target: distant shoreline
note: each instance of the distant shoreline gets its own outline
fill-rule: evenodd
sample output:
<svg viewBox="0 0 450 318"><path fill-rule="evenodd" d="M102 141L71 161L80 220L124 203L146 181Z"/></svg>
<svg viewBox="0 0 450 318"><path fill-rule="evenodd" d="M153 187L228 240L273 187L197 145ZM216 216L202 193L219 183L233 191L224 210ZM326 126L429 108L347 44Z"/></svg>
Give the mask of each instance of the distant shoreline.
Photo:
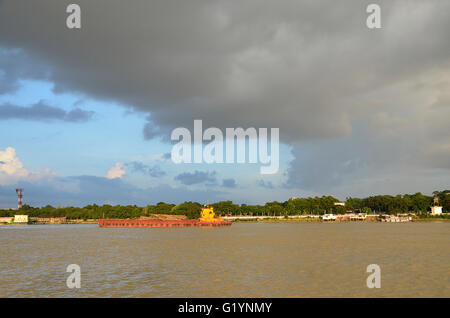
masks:
<svg viewBox="0 0 450 318"><path fill-rule="evenodd" d="M223 218L234 223L356 223L398 223L421 222L450 222L450 215L447 214L431 216L419 216L412 214L384 215L375 214L349 215L335 215L331 214L319 215L300 215L278 216L246 216L242 215L232 216L223 216ZM89 219L85 220L81 219L67 219L64 217L58 217L56 218L41 218L33 220L27 223L0 223L0 225L55 225L78 224L98 224L98 219ZM122 218L125 219L134 219L132 218Z"/></svg>
<svg viewBox="0 0 450 318"><path fill-rule="evenodd" d="M428 218L414 219L408 222L382 222L378 220L351 221L324 221L319 218L287 219L282 218L280 219L267 219L245 220L236 220L232 223L415 223L422 222L426 223L433 222L450 222L450 219L444 218ZM49 223L40 223L18 224L0 224L4 226L39 225L84 225L88 224L95 225L99 223L90 221L89 222L65 223L57 223L53 224Z"/></svg>
<svg viewBox="0 0 450 318"><path fill-rule="evenodd" d="M235 220L234 223L407 223L414 222L412 223L421 222L432 222L437 221L442 222L450 222L450 219L446 218L438 218L434 217L432 218L415 218L409 222L382 222L379 220L375 219L352 221L325 221L319 218L288 218L290 219L282 218L278 218L247 220Z"/></svg>

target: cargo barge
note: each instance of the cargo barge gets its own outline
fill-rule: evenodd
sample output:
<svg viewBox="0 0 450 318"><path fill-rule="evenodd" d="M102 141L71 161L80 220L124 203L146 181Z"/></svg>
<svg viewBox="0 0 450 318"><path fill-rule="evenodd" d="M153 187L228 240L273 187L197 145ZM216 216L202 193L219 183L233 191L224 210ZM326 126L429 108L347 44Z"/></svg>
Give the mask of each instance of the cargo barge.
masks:
<svg viewBox="0 0 450 318"><path fill-rule="evenodd" d="M106 228L150 228L173 227L218 227L231 226L231 222L220 218L216 218L213 211L213 207L205 206L202 210L200 219L154 219L150 218L132 219L99 219L98 222L99 227Z"/></svg>

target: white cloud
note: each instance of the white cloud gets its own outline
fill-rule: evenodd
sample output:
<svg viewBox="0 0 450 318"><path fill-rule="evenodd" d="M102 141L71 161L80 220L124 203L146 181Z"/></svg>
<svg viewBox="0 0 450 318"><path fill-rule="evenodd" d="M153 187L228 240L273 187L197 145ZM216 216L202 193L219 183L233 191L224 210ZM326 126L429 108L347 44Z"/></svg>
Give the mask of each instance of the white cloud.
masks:
<svg viewBox="0 0 450 318"><path fill-rule="evenodd" d="M17 157L15 148L8 147L3 151L0 150L0 185L6 185L13 184L19 181L35 181L47 178L56 176L56 173L47 168L35 172L27 170L24 166L20 159Z"/></svg>
<svg viewBox="0 0 450 318"><path fill-rule="evenodd" d="M1 161L0 170L1 172L9 176L26 177L29 173L24 167L21 161L17 158L15 149L11 147L7 147L5 151L0 151L0 163Z"/></svg>
<svg viewBox="0 0 450 318"><path fill-rule="evenodd" d="M109 170L106 175L106 178L111 179L119 178L120 179L126 174L125 170L123 169L124 165L123 163L118 162L110 169Z"/></svg>

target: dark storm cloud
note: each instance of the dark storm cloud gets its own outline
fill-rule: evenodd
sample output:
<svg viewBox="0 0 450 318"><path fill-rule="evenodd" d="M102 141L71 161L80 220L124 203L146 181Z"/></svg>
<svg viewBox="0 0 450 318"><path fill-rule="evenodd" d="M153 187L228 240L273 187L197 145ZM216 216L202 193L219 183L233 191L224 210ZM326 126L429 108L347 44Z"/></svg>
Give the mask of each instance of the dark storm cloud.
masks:
<svg viewBox="0 0 450 318"><path fill-rule="evenodd" d="M125 165L129 167L134 171L135 171L148 175L152 177L158 178L163 176L167 173L161 169L160 166L156 165L152 166L149 166L141 162L137 162L135 161L133 162L128 163Z"/></svg>
<svg viewBox="0 0 450 318"><path fill-rule="evenodd" d="M80 122L87 122L93 117L94 113L93 111L85 111L78 108L68 111L52 106L48 105L41 101L29 107L25 107L14 105L7 103L0 105L0 120L19 119L33 121L51 121Z"/></svg>
<svg viewBox="0 0 450 318"><path fill-rule="evenodd" d="M49 80L49 68L42 60L39 64L35 62L32 57L21 49L15 48L6 48L2 46L3 42L0 38L0 95L2 94L11 93L17 90L20 86L20 79L43 80ZM0 16L2 7L0 2Z"/></svg>
<svg viewBox="0 0 450 318"><path fill-rule="evenodd" d="M65 27L67 1L33 1L15 0L3 2L0 11L0 46L21 52L37 65L45 65L45 70L21 67L13 63L0 63L4 78L10 78L11 82L0 81L0 90L10 90L17 86L17 78L43 78L55 82L55 92L80 92L92 97L120 103L151 114L143 131L144 137L169 139L171 128L191 126L193 119L200 118L207 127L278 127L283 142L292 146L295 160L291 163L287 185L308 187L322 181L322 188L337 185L347 179L373 179L387 168L395 175L414 173L421 169L435 169L435 175L449 175L450 141L446 120L450 115L446 92L450 91L450 41L447 33L450 28L450 2L446 0L379 0L382 10L382 29L370 30L365 27L367 5L373 1L348 0L344 2L283 0L275 1L171 1L78 1L82 10L82 30L70 30ZM337 140L343 140L349 153L342 153L333 142ZM355 129L361 124L362 134ZM350 153L358 157L355 162Z"/></svg>
<svg viewBox="0 0 450 318"><path fill-rule="evenodd" d="M401 14L410 1L380 1L385 13L385 29L377 33L365 27L365 1L347 1L345 7L332 1L279 1L273 2L247 1L243 4L239 1L132 1L125 3L121 1L80 1L83 21L81 30L70 30L65 27L65 1L5 1L0 14L0 41L6 46L23 48L37 59L51 63L51 78L55 83L55 91L82 91L94 96L117 100L140 109L152 112L152 122L144 131L147 138L168 134L169 129L191 123L193 118L202 118L204 122L217 127L233 127L254 125L260 127L281 127L284 140L299 140L345 136L351 133L349 97L406 77L447 58L448 44L446 31L450 25L445 12L449 6L445 1L428 8L417 1L417 6L422 6L427 18L432 14L433 23L425 24L415 34L406 33L409 25L417 23L416 19ZM396 39L398 33L405 35L400 42ZM432 32L433 37L423 36Z"/></svg>
<svg viewBox="0 0 450 318"><path fill-rule="evenodd" d="M223 179L222 184L223 187L230 188L236 188L237 185L235 179L231 178L229 179Z"/></svg>
<svg viewBox="0 0 450 318"><path fill-rule="evenodd" d="M188 172L179 174L180 175L175 176L174 180L176 180L180 182L185 185L191 185L203 183L207 182L215 184L216 180L216 173L215 171L211 172L207 172L199 171L196 170L195 172L191 173Z"/></svg>

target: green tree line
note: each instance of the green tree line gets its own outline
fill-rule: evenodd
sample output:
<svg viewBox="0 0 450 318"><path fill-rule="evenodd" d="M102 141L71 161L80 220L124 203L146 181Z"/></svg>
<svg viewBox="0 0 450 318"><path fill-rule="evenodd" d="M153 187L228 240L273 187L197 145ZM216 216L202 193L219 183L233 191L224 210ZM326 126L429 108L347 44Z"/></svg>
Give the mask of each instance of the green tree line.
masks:
<svg viewBox="0 0 450 318"><path fill-rule="evenodd" d="M256 216L262 215L273 216L299 215L306 214L317 214L321 215L326 213L343 214L348 210L365 213L383 213L392 214L413 212L419 214L427 214L433 202L433 196L429 196L418 193L393 196L387 195L372 196L365 198L346 198L345 206L335 205L339 200L331 196L300 198L293 198L283 202L274 201L259 205L235 204L231 201L224 201L213 203L214 211L218 216L233 215ZM19 210L0 210L0 216L13 216L19 213L28 215L32 217L66 217L70 219L130 218L137 218L154 214L180 214L192 219L199 218L202 205L196 202L185 202L178 205L160 202L155 205L148 205L144 207L134 206L89 205L84 207L53 207L49 205L37 208L25 205ZM433 194L438 196L444 212L450 212L450 190L436 191Z"/></svg>

